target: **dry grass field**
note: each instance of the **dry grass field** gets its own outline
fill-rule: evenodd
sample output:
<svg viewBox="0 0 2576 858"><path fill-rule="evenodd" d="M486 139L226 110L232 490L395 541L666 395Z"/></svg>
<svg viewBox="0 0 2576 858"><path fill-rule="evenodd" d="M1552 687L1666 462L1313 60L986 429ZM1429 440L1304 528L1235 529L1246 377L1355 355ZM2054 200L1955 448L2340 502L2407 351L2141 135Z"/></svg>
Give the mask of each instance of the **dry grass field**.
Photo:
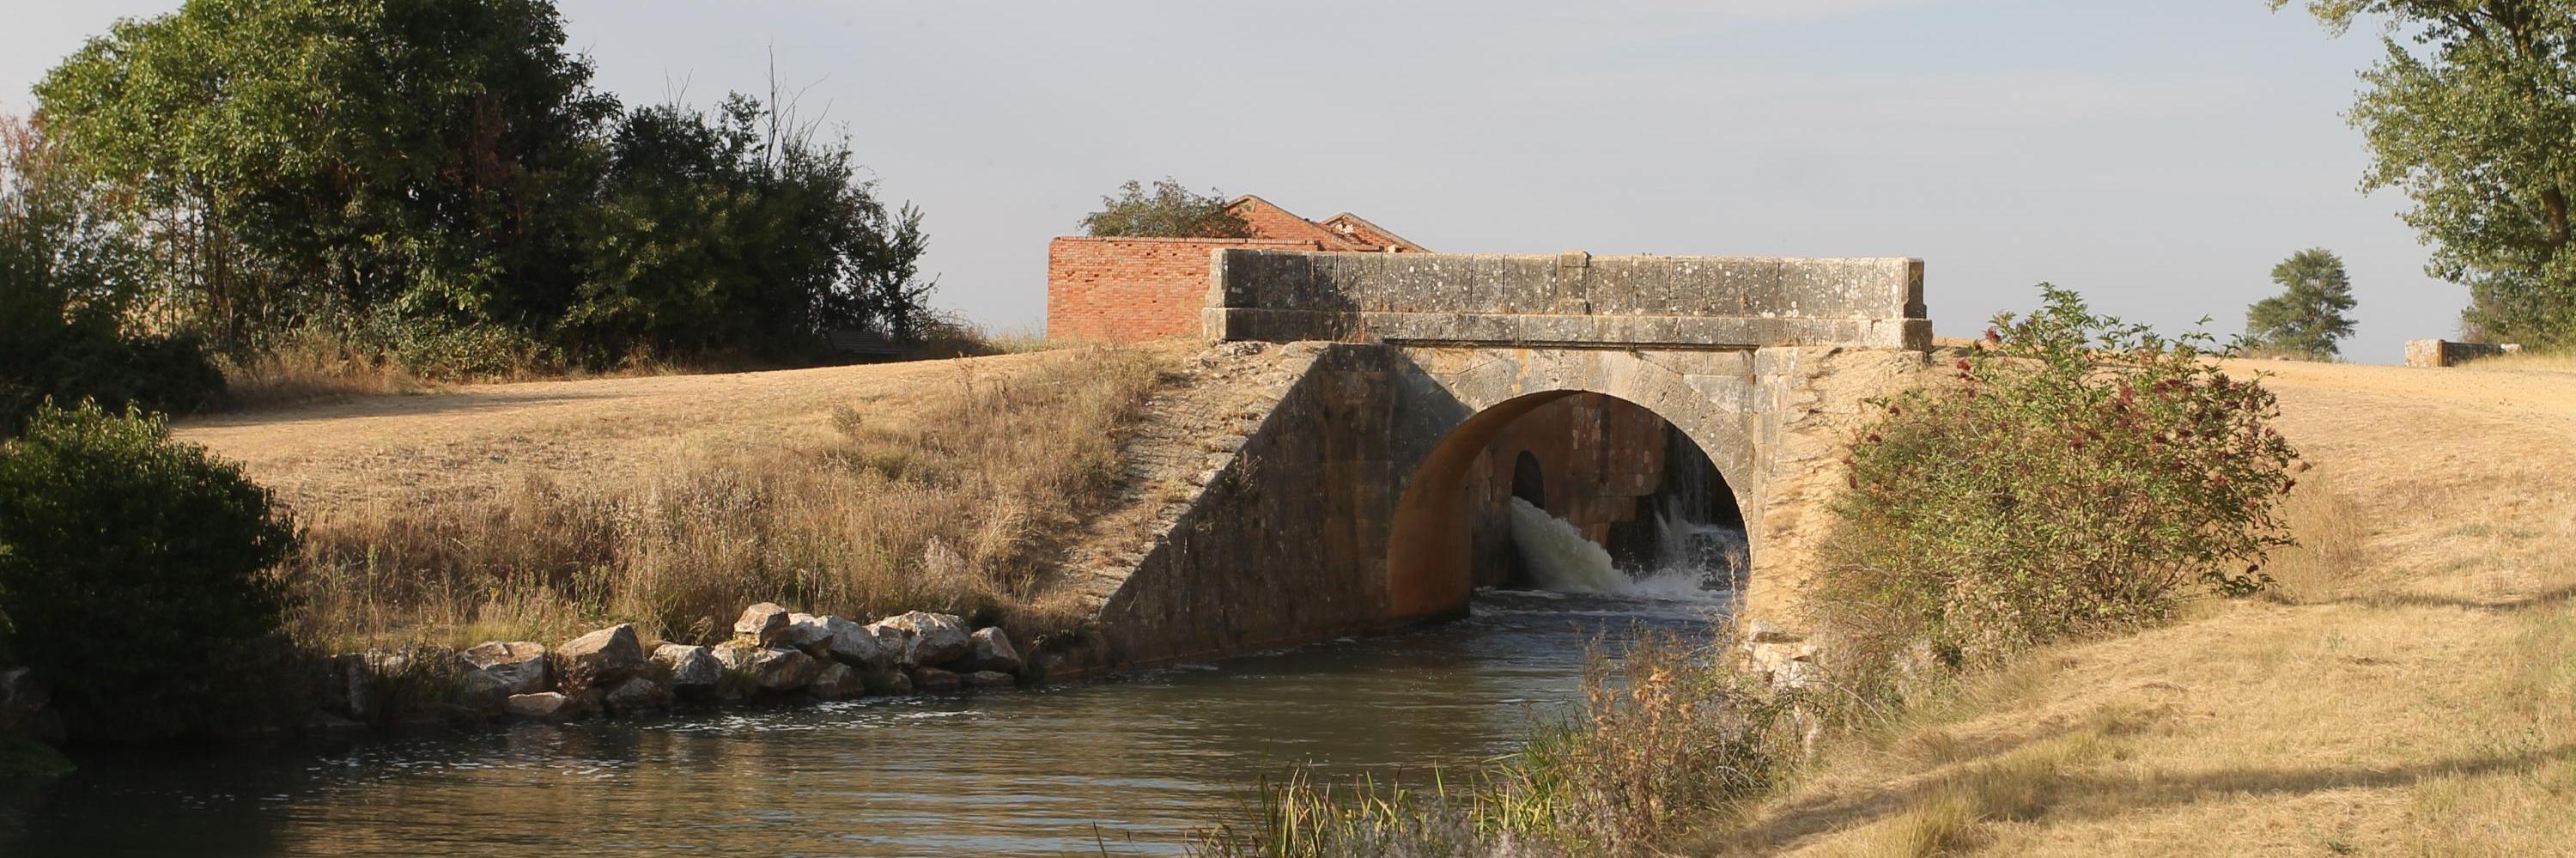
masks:
<svg viewBox="0 0 2576 858"><path fill-rule="evenodd" d="M2191 620L2138 635L2038 652L2012 670L1977 680L1957 696L1832 751L1799 783L1747 812L1738 832L1706 839L1700 852L1817 855L2576 855L2576 376L2542 369L2418 369L2285 362L2245 362L2271 374L2285 411L2280 424L2316 466L2295 494L2294 529L2305 544L2272 565L2283 585L2268 599L2204 605Z"/></svg>
<svg viewBox="0 0 2576 858"><path fill-rule="evenodd" d="M1042 577L1078 518L1102 502L1117 474L1117 433L1179 351L1159 346L1128 349L1078 349L968 359L765 372L479 385L218 415L177 426L176 435L244 463L250 476L275 489L306 529L306 548L288 571L303 602L292 629L302 641L334 649L418 642L465 644L492 638L551 639L607 619L638 622L648 634L685 641L709 637L748 602L775 599L812 610L871 616L916 608L986 614L1029 633L1066 621Z"/></svg>
<svg viewBox="0 0 2576 858"><path fill-rule="evenodd" d="M2462 366L2487 371L2510 370L2531 371L2576 372L2576 352L2559 351L2555 352L2526 352L2481 358L2470 361Z"/></svg>

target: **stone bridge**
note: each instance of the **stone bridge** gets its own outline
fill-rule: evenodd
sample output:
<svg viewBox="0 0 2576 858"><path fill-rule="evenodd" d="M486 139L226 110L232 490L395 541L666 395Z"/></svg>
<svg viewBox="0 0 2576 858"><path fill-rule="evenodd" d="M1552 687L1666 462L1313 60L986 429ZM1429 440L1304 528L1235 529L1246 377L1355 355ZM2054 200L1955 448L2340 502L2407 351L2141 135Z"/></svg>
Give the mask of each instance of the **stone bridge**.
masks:
<svg viewBox="0 0 2576 858"><path fill-rule="evenodd" d="M1922 369L1930 342L1919 260L1324 253L1229 249L1216 251L1204 321L1207 337L1241 351L1274 348L1291 365L1215 457L1185 507L1121 568L1099 614L1110 661L1131 664L1221 654L1386 630L1464 614L1473 587L1496 582L1510 564L1506 499L1524 496L1613 547L1646 539L1648 508L1676 502L1669 493L1684 468L1714 468L1713 517L1744 523L1752 562L1737 597L1745 612L1787 616L1830 492L1843 480L1839 458L1867 397L1892 390Z"/></svg>

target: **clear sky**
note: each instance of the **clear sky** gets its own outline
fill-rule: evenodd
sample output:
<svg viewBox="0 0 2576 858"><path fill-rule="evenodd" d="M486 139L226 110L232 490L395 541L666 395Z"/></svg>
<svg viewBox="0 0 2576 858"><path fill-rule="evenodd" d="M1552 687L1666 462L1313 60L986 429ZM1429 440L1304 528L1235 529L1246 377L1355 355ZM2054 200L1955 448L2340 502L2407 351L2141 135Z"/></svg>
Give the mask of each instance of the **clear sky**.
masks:
<svg viewBox="0 0 2576 858"><path fill-rule="evenodd" d="M2425 250L2395 217L2405 200L2356 190L2367 155L2341 117L2378 45L2367 29L2333 40L2302 14L2269 12L2262 0L1615 0L1580 3L855 2L849 0L562 0L572 49L594 57L598 84L632 103L766 91L771 59L804 113L845 131L889 198L924 208L941 304L998 329L1033 329L1043 320L1045 247L1124 179L1172 176L1196 187L1259 195L1313 218L1348 209L1439 251L1908 256L1927 259L1927 300L1940 333L1971 336L1995 310L2030 306L2041 279L2077 289L2106 311L2173 329L2210 315L2219 334L2239 331L2245 305L2269 293L2268 268L2297 249L2323 245L2348 260L2360 306L2349 360L2396 362L2404 338L2452 335L2465 291L2422 274ZM59 58L118 17L174 10L176 1L14 2L0 35L0 104L24 111L28 87Z"/></svg>

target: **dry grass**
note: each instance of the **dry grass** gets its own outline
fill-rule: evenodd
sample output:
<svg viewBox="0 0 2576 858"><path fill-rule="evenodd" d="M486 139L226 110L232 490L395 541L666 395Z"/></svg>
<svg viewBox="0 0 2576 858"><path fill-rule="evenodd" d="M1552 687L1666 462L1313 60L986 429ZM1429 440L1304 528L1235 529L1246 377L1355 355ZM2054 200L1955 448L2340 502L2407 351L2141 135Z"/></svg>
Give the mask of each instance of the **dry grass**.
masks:
<svg viewBox="0 0 2576 858"><path fill-rule="evenodd" d="M226 405L238 408L269 408L323 399L363 395L420 392L429 388L428 382L414 376L383 355L352 347L340 339L305 332L283 338L275 347L251 361L225 365Z"/></svg>
<svg viewBox="0 0 2576 858"><path fill-rule="evenodd" d="M2285 406L2284 429L2318 464L2293 496L2293 532L2307 544L2274 559L2278 598L2208 604L2194 619L2131 636L2039 651L2016 668L1971 680L1951 697L1829 751L1796 784L1706 839L1706 851L1833 855L2576 854L2576 605L2576 392L2576 386L2529 375L2269 363Z"/></svg>
<svg viewBox="0 0 2576 858"><path fill-rule="evenodd" d="M2517 353L2478 358L2459 364L2460 368L2480 370L2538 371L2570 373L2576 371L2576 351L2524 351Z"/></svg>
<svg viewBox="0 0 2576 858"><path fill-rule="evenodd" d="M222 406L233 409L267 410L325 400L394 393L424 393L461 384L489 384L753 372L781 368L781 363L734 355L705 355L684 359L639 349L610 369L574 369L523 348L495 347L489 351L504 355L506 367L456 375L423 375L406 368L402 361L384 349L360 345L323 329L301 329L284 333L254 359L225 362L226 390ZM942 319L929 324L920 342L907 350L908 359L939 359L1032 353L1074 347L1073 343L1049 339L1038 329L989 330L971 322Z"/></svg>
<svg viewBox="0 0 2576 858"><path fill-rule="evenodd" d="M918 351L921 356L932 359L1033 353L1074 347L1081 344L1047 337L1042 325L1001 329L988 328L970 320L943 318L926 325Z"/></svg>
<svg viewBox="0 0 2576 858"><path fill-rule="evenodd" d="M670 445L667 434L617 435L626 464L604 479L581 465L600 462L577 444L560 459L537 456L521 467L481 467L512 477L498 488L422 479L403 489L355 490L382 469L319 467L312 446L261 433L269 449L235 438L234 449L268 454L252 465L301 470L309 481L292 484L308 545L289 573L305 602L294 623L298 639L336 649L426 641L459 644L495 638L552 640L606 621L633 621L652 635L678 640L710 639L747 603L771 599L810 610L871 617L916 608L986 615L1025 635L1064 628L1078 619L1074 605L1047 587L1046 574L1079 516L1101 504L1118 473L1116 430L1154 383L1165 357L1150 351L1096 349L988 366L974 360L872 373L854 367L826 377L925 381L793 399L795 413L738 414L754 439ZM539 408L501 421L503 440L572 418ZM433 410L377 427L343 418L342 428L398 433L443 425ZM682 411L679 420L723 420L685 400L656 399L640 407ZM579 422L612 434L631 429L616 413L591 410ZM514 447L456 438L494 462L508 462ZM756 383L757 379L709 377L668 391Z"/></svg>

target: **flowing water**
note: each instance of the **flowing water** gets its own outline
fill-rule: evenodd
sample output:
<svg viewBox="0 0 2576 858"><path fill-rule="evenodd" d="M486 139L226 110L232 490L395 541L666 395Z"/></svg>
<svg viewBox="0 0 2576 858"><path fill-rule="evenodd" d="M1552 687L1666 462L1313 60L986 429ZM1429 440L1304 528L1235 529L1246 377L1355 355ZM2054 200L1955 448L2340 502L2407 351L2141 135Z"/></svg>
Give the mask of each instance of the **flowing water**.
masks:
<svg viewBox="0 0 2576 858"><path fill-rule="evenodd" d="M1669 570L1634 580L1568 544L1530 553L1553 587L1587 592L1491 591L1478 594L1467 620L1398 636L1339 642L1036 690L690 713L656 719L499 729L346 744L79 754L82 771L40 790L0 794L0 855L613 855L674 853L708 855L1181 854L1188 830L1240 814L1258 783L1308 763L1325 772L1427 783L1435 767L1454 774L1516 747L1536 722L1564 717L1577 696L1587 644L1599 636L1613 647L1642 628L1697 634L1725 601L1692 585L1703 572ZM1538 542L1582 539L1554 520Z"/></svg>

